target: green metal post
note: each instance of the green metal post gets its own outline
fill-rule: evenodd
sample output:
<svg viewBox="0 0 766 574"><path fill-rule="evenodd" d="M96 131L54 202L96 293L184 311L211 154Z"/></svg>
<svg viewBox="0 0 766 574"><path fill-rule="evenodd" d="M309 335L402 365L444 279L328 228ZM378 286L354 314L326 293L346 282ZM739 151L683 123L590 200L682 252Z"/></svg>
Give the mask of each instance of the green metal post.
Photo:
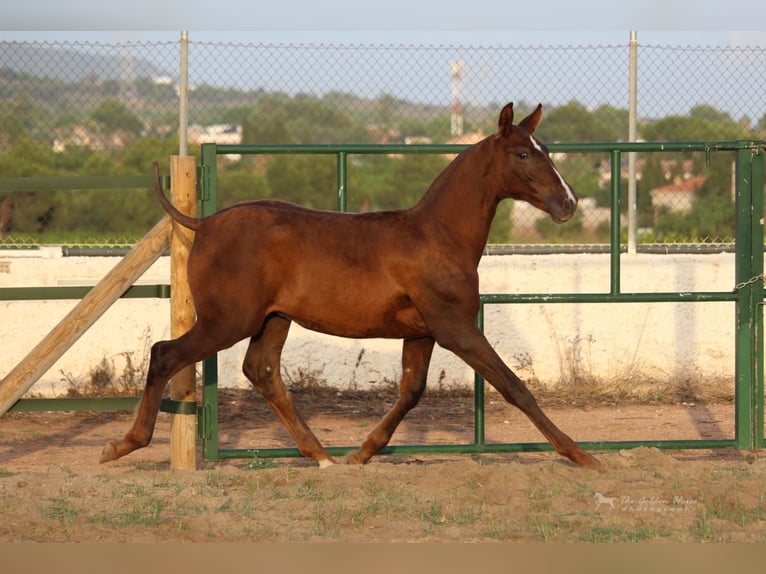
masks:
<svg viewBox="0 0 766 574"><path fill-rule="evenodd" d="M217 354L207 358L203 362L203 387L202 391L203 397L202 407L199 412L200 416L198 423L199 434L203 445L203 456L205 461L214 461L219 460L218 421L218 365Z"/></svg>
<svg viewBox="0 0 766 574"><path fill-rule="evenodd" d="M756 325L754 347L755 359L754 363L755 367L754 379L752 383L753 403L753 419L755 446L756 450L765 446L764 430L764 331L763 318L764 280L759 280L754 285L754 298ZM764 193L765 187L764 168L764 146L756 144L752 152L751 164L753 227L752 239L754 262L754 272L761 276L764 272Z"/></svg>
<svg viewBox="0 0 766 574"><path fill-rule="evenodd" d="M337 157L337 210L341 212L347 212L348 208L348 204L347 191L348 187L347 176L347 153L343 152L338 152Z"/></svg>
<svg viewBox="0 0 766 574"><path fill-rule="evenodd" d="M219 460L218 437L218 370L217 353L204 360L202 369L203 373L202 406L198 423L199 432L203 445L203 456L206 461ZM202 144L201 149L201 165L199 214L204 217L214 214L217 210L217 146L213 144Z"/></svg>
<svg viewBox="0 0 766 574"><path fill-rule="evenodd" d="M736 309L735 423L736 446L743 450L755 448L762 431L756 428L756 406L759 400L756 396L757 379L762 369L757 365L759 353L755 352L759 343L758 332L760 305L763 299L763 225L761 221L763 214L763 186L754 194L753 185L753 150L747 147L737 149L735 162L736 222L736 282L738 294ZM754 203L756 195L760 196L760 211L756 212Z"/></svg>
<svg viewBox="0 0 766 574"><path fill-rule="evenodd" d="M611 256L610 267L610 294L618 294L620 291L620 249L621 245L620 228L621 186L621 152L618 150L614 150L611 155L611 215L610 252Z"/></svg>
<svg viewBox="0 0 766 574"><path fill-rule="evenodd" d="M485 400L484 393L484 378L476 371L474 377L474 445L485 445L485 417L484 404ZM484 332L484 303L481 302L477 320L478 326L482 333Z"/></svg>

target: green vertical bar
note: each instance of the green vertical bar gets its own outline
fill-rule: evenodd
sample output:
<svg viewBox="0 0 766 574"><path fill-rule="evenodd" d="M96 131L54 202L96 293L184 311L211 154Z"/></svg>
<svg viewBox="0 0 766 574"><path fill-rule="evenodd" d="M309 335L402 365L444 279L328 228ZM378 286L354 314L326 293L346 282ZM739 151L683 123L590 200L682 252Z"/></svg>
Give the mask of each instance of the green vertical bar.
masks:
<svg viewBox="0 0 766 574"><path fill-rule="evenodd" d="M337 206L337 210L341 212L346 212L348 209L347 186L347 153L343 152L339 152L337 155Z"/></svg>
<svg viewBox="0 0 766 574"><path fill-rule="evenodd" d="M211 215L217 211L217 148L216 144L202 144L201 148L200 189L200 205L199 213L204 217Z"/></svg>
<svg viewBox="0 0 766 574"><path fill-rule="evenodd" d="M621 152L618 150L613 150L611 154L611 214L610 253L611 257L610 262L610 294L618 294L620 291L620 253L621 239L620 235L621 177Z"/></svg>
<svg viewBox="0 0 766 574"><path fill-rule="evenodd" d="M206 461L214 461L218 459L218 373L217 354L203 360L203 382L201 420L198 425L201 430L201 436L203 444L203 456ZM201 149L201 166L200 189L201 205L199 211L202 217L214 214L217 210L217 146L213 144L202 144Z"/></svg>
<svg viewBox="0 0 766 574"><path fill-rule="evenodd" d="M203 405L201 411L202 420L198 426L201 430L204 460L209 462L219 460L218 436L218 369L217 354L206 358L203 362Z"/></svg>
<svg viewBox="0 0 766 574"><path fill-rule="evenodd" d="M484 404L485 400L484 393L484 378L476 371L474 375L474 445L485 445L485 429ZM482 333L484 332L484 303L481 302L477 322L478 326Z"/></svg>
<svg viewBox="0 0 766 574"><path fill-rule="evenodd" d="M753 342L754 364L755 371L752 383L752 419L754 439L754 448L759 449L764 447L764 374L763 313L764 283L762 279L753 284L753 300L755 319L755 338ZM753 260L752 271L755 276L762 276L764 271L764 192L764 150L762 145L754 145L751 150L751 174L752 232L751 236Z"/></svg>
<svg viewBox="0 0 766 574"><path fill-rule="evenodd" d="M735 165L736 219L736 248L735 271L738 296L736 304L735 381L735 431L737 448L744 450L755 448L754 431L754 410L753 391L755 383L755 366L754 353L756 308L758 303L755 299L755 283L750 280L757 275L756 270L759 266L754 261L753 239L755 227L753 223L752 157L750 149L742 148L736 151Z"/></svg>

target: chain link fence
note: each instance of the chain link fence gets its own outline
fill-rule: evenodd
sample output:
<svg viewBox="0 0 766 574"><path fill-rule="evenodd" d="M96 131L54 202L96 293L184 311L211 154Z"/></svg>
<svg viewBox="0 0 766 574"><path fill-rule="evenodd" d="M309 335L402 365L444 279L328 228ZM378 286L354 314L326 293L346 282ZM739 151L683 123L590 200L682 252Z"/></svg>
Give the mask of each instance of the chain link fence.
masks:
<svg viewBox="0 0 766 574"><path fill-rule="evenodd" d="M188 43L188 152L197 155L200 143L471 143L494 132L501 105L513 100L519 118L541 101L546 109L537 135L547 143L628 140L629 45L543 46L288 45L195 42L192 34ZM0 246L130 246L162 215L149 189L78 190L14 188L14 178L148 175L153 161L178 153L180 42L129 42L120 44L0 42ZM758 48L650 46L638 45L638 137L650 141L766 139L766 102L760 79L766 76L766 50ZM733 241L732 157L723 154L646 153L637 158L637 212L639 244L668 243L718 244ZM555 160L582 200L578 218L564 226L553 226L541 213L520 203L504 202L489 240L493 244L536 243L600 244L608 242L610 161L606 155L568 154ZM335 159L321 156L222 157L219 172L220 206L258 197L275 197L331 209L335 201ZM450 158L438 155L358 156L350 161L349 209L362 210L407 207L415 202Z"/></svg>

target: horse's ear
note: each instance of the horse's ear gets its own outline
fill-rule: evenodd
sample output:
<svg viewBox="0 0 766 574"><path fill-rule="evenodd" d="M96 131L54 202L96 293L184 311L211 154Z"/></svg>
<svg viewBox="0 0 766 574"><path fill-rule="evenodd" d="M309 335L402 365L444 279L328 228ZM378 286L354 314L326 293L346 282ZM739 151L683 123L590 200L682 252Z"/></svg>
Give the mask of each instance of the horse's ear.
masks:
<svg viewBox="0 0 766 574"><path fill-rule="evenodd" d="M530 133L534 132L541 118L542 112L542 104L538 104L535 110L528 116L522 120L519 124L519 126L524 128Z"/></svg>
<svg viewBox="0 0 766 574"><path fill-rule="evenodd" d="M496 133L496 137L504 137L510 134L513 124L513 119L514 115L513 108L513 104L512 102L505 105L501 112L498 123L498 130Z"/></svg>

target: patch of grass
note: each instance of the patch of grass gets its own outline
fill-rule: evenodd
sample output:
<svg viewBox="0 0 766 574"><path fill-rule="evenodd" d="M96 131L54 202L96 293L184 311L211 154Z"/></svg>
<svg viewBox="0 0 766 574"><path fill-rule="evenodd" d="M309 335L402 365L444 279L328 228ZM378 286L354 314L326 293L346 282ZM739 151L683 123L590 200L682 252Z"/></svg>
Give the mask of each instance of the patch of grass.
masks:
<svg viewBox="0 0 766 574"><path fill-rule="evenodd" d="M416 508L415 513L420 520L433 524L443 524L446 520L443 509L442 504L438 501L434 499L426 500L422 505L420 505Z"/></svg>
<svg viewBox="0 0 766 574"><path fill-rule="evenodd" d="M763 502L763 493L761 493L760 499L760 503L754 506L746 506L727 499L726 497L719 495L714 497L708 509L711 517L720 520L726 521L742 527L746 527L750 524L764 520L766 516L766 508Z"/></svg>
<svg viewBox="0 0 766 574"><path fill-rule="evenodd" d="M713 527L711 523L707 509L703 509L698 516L697 520L691 532L697 541L711 541L715 539L716 535Z"/></svg>
<svg viewBox="0 0 766 574"><path fill-rule="evenodd" d="M366 516L362 509L354 509L350 508L342 501L337 500L335 501L319 501L314 503L312 518L314 522L313 533L318 536L336 538L340 537L342 532L345 527L353 527L363 524Z"/></svg>
<svg viewBox="0 0 766 574"><path fill-rule="evenodd" d="M549 517L538 514L533 515L528 517L530 533L537 539L545 543L556 542L559 540L559 535L557 526Z"/></svg>
<svg viewBox="0 0 766 574"><path fill-rule="evenodd" d="M152 496L135 501L126 508L98 517L97 522L102 525L117 528L136 526L153 527L159 525L162 521L161 514L166 505L165 501L160 498Z"/></svg>
<svg viewBox="0 0 766 574"><path fill-rule="evenodd" d="M454 512L448 513L447 520L449 522L458 525L469 525L474 524L482 517L482 509L472 506L466 506Z"/></svg>
<svg viewBox="0 0 766 574"><path fill-rule="evenodd" d="M314 478L310 478L305 481L298 487L297 494L298 498L306 498L312 500L316 500L321 498L321 496L317 490L317 485L318 481Z"/></svg>
<svg viewBox="0 0 766 574"><path fill-rule="evenodd" d="M50 505L41 509L41 513L44 518L56 521L65 528L71 527L80 514L79 510L72 502L67 495L61 495L50 500Z"/></svg>
<svg viewBox="0 0 766 574"><path fill-rule="evenodd" d="M371 514L377 514L381 513L387 517L404 514L409 508L412 501L412 497L406 494L402 488L392 488L382 485L377 481L372 481L364 484L363 489L367 496L367 500L363 507L365 512Z"/></svg>
<svg viewBox="0 0 766 574"><path fill-rule="evenodd" d="M516 530L506 523L493 522L488 526L478 531L479 537L494 540L505 541L517 539L518 534Z"/></svg>
<svg viewBox="0 0 766 574"><path fill-rule="evenodd" d="M284 466L283 464L272 458L267 458L259 457L256 453L247 463L243 468L245 470L261 470L277 468Z"/></svg>
<svg viewBox="0 0 766 574"><path fill-rule="evenodd" d="M90 516L88 520L103 527L116 528L135 526L153 527L159 525L162 521L161 514L167 503L163 498L155 494L155 484L150 489L140 484L128 484L121 488L115 488L112 493L115 502L109 506L110 510Z"/></svg>

